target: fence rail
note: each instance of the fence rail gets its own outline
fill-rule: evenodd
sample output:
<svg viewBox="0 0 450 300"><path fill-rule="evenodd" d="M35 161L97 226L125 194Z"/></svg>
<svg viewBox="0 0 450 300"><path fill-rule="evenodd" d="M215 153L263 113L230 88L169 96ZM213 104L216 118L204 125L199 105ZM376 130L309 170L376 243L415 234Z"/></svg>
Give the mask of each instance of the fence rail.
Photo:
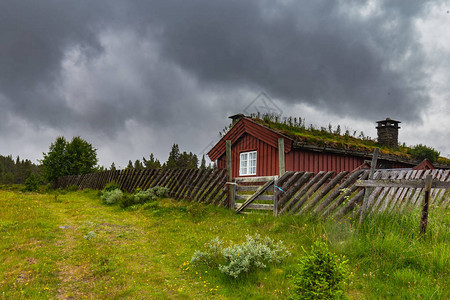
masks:
<svg viewBox="0 0 450 300"><path fill-rule="evenodd" d="M275 180L267 186L275 187L272 191L254 197L258 203L250 203L249 196L239 192L246 191L251 192L257 190L255 182L262 179L237 178L234 182L227 182L228 178L225 170L202 170L186 169L172 170L160 169L138 170L131 169L62 177L55 182L57 187L67 187L75 184L80 188L103 189L110 181L116 181L124 191L132 192L137 188L146 189L155 186L163 186L168 188L170 196L176 199L183 199L205 203L212 203L233 208L237 208L239 212L247 208L260 208L274 210L275 214L314 214L324 218L328 217L342 218L351 214L359 214L364 197L364 185L373 187L367 197L367 214L390 211L402 211L409 207L420 207L424 193L423 180L429 174L433 179L432 188L430 194L430 206L448 208L450 203L450 190L448 186L450 179L450 170L376 170L372 180L368 180L369 170L360 170L350 173L346 171L338 174L331 172L320 172L316 174L309 172L297 172L289 171L279 178L267 177L266 181ZM268 207L264 200L270 201L269 197L273 199ZM230 195L236 195L237 199L230 200ZM235 204L229 201L242 200ZM248 185L241 184L246 181Z"/></svg>

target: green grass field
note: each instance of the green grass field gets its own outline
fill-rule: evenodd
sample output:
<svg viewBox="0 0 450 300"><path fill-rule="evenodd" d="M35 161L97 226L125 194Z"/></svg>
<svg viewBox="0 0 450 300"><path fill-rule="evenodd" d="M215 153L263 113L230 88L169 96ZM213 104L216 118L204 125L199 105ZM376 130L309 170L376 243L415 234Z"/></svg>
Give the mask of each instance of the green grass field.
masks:
<svg viewBox="0 0 450 300"><path fill-rule="evenodd" d="M288 277L295 269L299 257L318 239L327 241L332 251L348 258L351 275L346 293L348 299L450 299L449 272L450 211L431 211L427 236L419 236L419 212L369 218L364 227L357 229L351 220L339 223L333 220L321 221L290 216L277 217L256 215L238 215L223 208L162 199L155 204L123 210L118 206L104 206L95 191L40 194L2 189L0 193L0 299L95 299L118 298L141 299L286 299L293 287ZM284 263L253 272L236 279L229 278L217 270L190 266L189 262L195 250L203 250L205 244L217 236L236 243L244 241L246 235L256 233L283 241L292 254Z"/></svg>

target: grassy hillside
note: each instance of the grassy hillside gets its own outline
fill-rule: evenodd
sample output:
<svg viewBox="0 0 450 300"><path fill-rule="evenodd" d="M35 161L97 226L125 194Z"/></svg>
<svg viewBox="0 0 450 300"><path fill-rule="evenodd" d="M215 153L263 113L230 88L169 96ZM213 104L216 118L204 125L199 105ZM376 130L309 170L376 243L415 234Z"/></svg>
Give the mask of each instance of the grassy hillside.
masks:
<svg viewBox="0 0 450 300"><path fill-rule="evenodd" d="M116 206L103 206L95 191L70 192L63 194L26 194L19 191L0 190L0 299L35 298L75 298L186 299L227 298L282 299L288 296L293 287L288 277L294 270L298 260L310 247L318 239L327 241L331 250L349 260L351 276L345 296L352 299L449 299L450 211L431 211L429 227L426 237L420 238L418 234L418 212L400 216L386 216L369 219L364 228L356 230L351 221L340 223L331 220L324 222L289 216L279 217L252 215L238 215L226 209L163 199L153 204L124 210ZM217 270L205 267L192 267L189 262L195 251L204 249L204 244L217 237L238 243L245 240L245 235L256 233L283 241L292 254L284 263L251 273L237 279L230 278Z"/></svg>

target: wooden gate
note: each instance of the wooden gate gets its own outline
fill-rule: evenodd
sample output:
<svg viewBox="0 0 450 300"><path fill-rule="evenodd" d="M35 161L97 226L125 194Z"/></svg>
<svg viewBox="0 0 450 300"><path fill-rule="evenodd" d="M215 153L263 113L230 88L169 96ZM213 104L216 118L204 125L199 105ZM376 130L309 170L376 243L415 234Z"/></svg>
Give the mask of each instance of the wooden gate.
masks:
<svg viewBox="0 0 450 300"><path fill-rule="evenodd" d="M278 176L265 176L261 177L236 177L234 183L234 193L232 193L231 205L234 207L237 213L241 213L244 209L253 210L273 211L275 215L277 214L276 205L277 199L274 184Z"/></svg>

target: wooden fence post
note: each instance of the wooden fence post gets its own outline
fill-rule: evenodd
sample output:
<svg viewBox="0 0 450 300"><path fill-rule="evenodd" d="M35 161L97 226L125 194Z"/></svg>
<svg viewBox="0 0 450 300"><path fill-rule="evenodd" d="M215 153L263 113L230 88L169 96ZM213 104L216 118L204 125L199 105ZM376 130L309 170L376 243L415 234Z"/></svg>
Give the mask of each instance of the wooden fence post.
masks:
<svg viewBox="0 0 450 300"><path fill-rule="evenodd" d="M279 176L278 178L282 177L286 171L285 170L285 159L284 142L284 138L279 138L278 141L279 164ZM273 209L274 216L278 216L278 204L279 192L277 188L276 187L278 184L278 179L276 180L274 182L274 197L273 195L274 203L274 211Z"/></svg>
<svg viewBox="0 0 450 300"><path fill-rule="evenodd" d="M279 162L279 176L281 177L285 172L285 159L284 142L284 138L279 138L278 141Z"/></svg>
<svg viewBox="0 0 450 300"><path fill-rule="evenodd" d="M278 186L278 178L275 179L273 185L273 199L274 203L273 214L275 216L279 215L278 214L279 191L278 188L281 188L279 187Z"/></svg>
<svg viewBox="0 0 450 300"><path fill-rule="evenodd" d="M359 223L361 226L365 218L369 207L369 203L368 202L370 194L372 190L372 188L366 187L364 193L363 203L362 203L360 219ZM379 153L379 149L375 148L372 159L371 164L371 166L368 178L369 180L373 179L374 174L375 172L377 161Z"/></svg>
<svg viewBox="0 0 450 300"><path fill-rule="evenodd" d="M228 179L228 196L229 198L228 205L230 209L234 209L234 185L231 184L233 179L232 172L232 168L231 147L231 141L227 139L226 144L226 160Z"/></svg>
<svg viewBox="0 0 450 300"><path fill-rule="evenodd" d="M426 231L428 217L429 203L429 198L431 190L432 181L432 177L430 174L426 176L425 180L424 199L420 224L420 233L425 235Z"/></svg>

